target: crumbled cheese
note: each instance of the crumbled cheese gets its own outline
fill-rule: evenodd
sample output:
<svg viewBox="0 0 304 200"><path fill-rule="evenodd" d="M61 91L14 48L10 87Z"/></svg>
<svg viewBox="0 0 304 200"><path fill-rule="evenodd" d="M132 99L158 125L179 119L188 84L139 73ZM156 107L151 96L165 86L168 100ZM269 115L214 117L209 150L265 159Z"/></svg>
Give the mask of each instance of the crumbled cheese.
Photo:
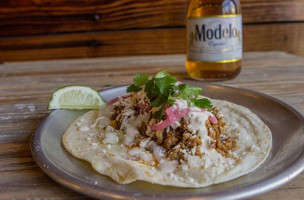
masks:
<svg viewBox="0 0 304 200"><path fill-rule="evenodd" d="M235 160L233 159L227 159L224 165L226 170L230 170L234 167L235 163Z"/></svg>
<svg viewBox="0 0 304 200"><path fill-rule="evenodd" d="M188 107L188 103L187 100L181 99L177 99L175 102L175 105L177 106L173 108L177 108L176 107L179 109L180 110L184 109Z"/></svg>
<svg viewBox="0 0 304 200"><path fill-rule="evenodd" d="M260 149L258 146L254 145L252 145L250 150L253 151L259 151Z"/></svg>
<svg viewBox="0 0 304 200"><path fill-rule="evenodd" d="M192 155L195 155L197 147L196 146L192 148L191 151Z"/></svg>
<svg viewBox="0 0 304 200"><path fill-rule="evenodd" d="M182 169L183 171L187 171L189 169L188 166L189 165L182 165Z"/></svg>
<svg viewBox="0 0 304 200"><path fill-rule="evenodd" d="M202 159L200 157L196 156L188 156L187 159L188 167L191 168L198 168L202 166L203 164Z"/></svg>
<svg viewBox="0 0 304 200"><path fill-rule="evenodd" d="M170 131L170 127L169 125L166 129L166 133L168 133ZM170 126L174 129L172 126L172 125Z"/></svg>
<svg viewBox="0 0 304 200"><path fill-rule="evenodd" d="M236 158L238 158L237 155L237 153L235 152L231 152L231 155Z"/></svg>
<svg viewBox="0 0 304 200"><path fill-rule="evenodd" d="M204 168L206 169L210 167L211 165L212 167L212 163L213 164L209 158L205 157L203 158Z"/></svg>
<svg viewBox="0 0 304 200"><path fill-rule="evenodd" d="M188 177L188 181L190 182L194 182L194 179L190 177Z"/></svg>
<svg viewBox="0 0 304 200"><path fill-rule="evenodd" d="M182 154L187 154L188 153L186 149L181 149L180 152L184 153Z"/></svg>
<svg viewBox="0 0 304 200"><path fill-rule="evenodd" d="M181 124L177 121L174 122L174 123L169 126L168 127L170 131L170 127L174 130L180 126ZM169 132L168 130L167 132Z"/></svg>
<svg viewBox="0 0 304 200"><path fill-rule="evenodd" d="M116 130L111 126L106 126L106 127L105 131L110 132L115 132Z"/></svg>
<svg viewBox="0 0 304 200"><path fill-rule="evenodd" d="M178 121L174 121L176 122L174 123L176 127L182 126L181 125Z"/></svg>

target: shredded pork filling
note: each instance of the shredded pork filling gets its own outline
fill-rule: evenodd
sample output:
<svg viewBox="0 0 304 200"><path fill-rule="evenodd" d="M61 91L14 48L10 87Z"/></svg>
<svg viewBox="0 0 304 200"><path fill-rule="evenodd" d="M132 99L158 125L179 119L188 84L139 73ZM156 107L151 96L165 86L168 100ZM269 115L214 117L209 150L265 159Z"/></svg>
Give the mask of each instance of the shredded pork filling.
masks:
<svg viewBox="0 0 304 200"><path fill-rule="evenodd" d="M202 140L197 132L190 131L188 127L188 123L186 119L182 117L174 123L162 130L152 131L150 127L153 124L160 122L152 117L156 110L151 107L148 99L142 91L137 93L132 93L132 95L126 98L120 98L116 103L112 105L113 109L113 113L110 118L110 125L117 130L121 130L126 131L126 127L122 127L123 120L127 119L133 122L139 117L145 115L148 120L144 120L135 127L139 134L135 135L130 144L125 146L129 148L144 148L154 154L154 157L156 162L160 161L159 155L163 157L168 160L177 161L180 163L187 161L187 155L202 157L204 156L200 149L203 144ZM208 119L202 126L206 126L208 135L212 141L208 144L210 149L214 149L224 157L231 157L230 153L237 147L237 142L230 137L228 133L225 132L225 124L223 121L223 116L215 106L210 112L217 118L217 123L215 124ZM134 111L130 113L126 115L126 111L128 108ZM167 118L166 114L163 114L162 119L163 121ZM155 156L155 148L160 154Z"/></svg>

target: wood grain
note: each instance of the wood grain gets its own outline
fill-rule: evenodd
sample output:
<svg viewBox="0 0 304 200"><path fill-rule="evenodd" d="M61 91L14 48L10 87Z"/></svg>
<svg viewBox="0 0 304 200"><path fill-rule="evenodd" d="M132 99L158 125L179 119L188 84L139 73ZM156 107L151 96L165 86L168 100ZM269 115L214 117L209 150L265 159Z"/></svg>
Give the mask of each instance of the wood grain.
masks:
<svg viewBox="0 0 304 200"><path fill-rule="evenodd" d="M115 30L147 28L181 27L185 25L185 19L188 0L144 0L138 1L134 0L92 1L66 0L55 1L43 0L21 0L19 1L11 0L0 2L0 36L26 35L58 33ZM300 21L304 21L304 2L301 0L241 0L242 5L243 19L244 23L254 23Z"/></svg>
<svg viewBox="0 0 304 200"><path fill-rule="evenodd" d="M0 61L36 60L51 59L97 57L132 55L167 54L185 53L185 28L173 28L171 29L128 30L122 31L98 32L75 34L68 34L44 36L35 36L10 38L0 38ZM244 25L244 51L279 50L304 56L304 23L294 23L290 24L270 24L248 25Z"/></svg>
<svg viewBox="0 0 304 200"><path fill-rule="evenodd" d="M105 0L101 1L59 0L54 1L46 0L9 0L0 2L0 62L11 61L75 58L86 58L112 56L133 55L166 54L185 53L185 19L188 0L143 0L139 1L133 0ZM304 33L304 0L241 0L244 26L244 51L266 51L279 50L298 55L304 56Z"/></svg>
<svg viewBox="0 0 304 200"><path fill-rule="evenodd" d="M66 199L70 200L75 199L80 200L91 199L63 187L46 176L38 167L33 160L29 147L30 137L41 121L49 112L46 107L52 92L59 87L78 84L87 85L99 90L119 85L130 84L135 73L147 73L152 74L160 70L165 69L174 74L180 79L188 79L184 65L185 59L184 55L165 55L160 56L143 56L63 60L31 62L0 63L0 192L0 199L48 199L61 200ZM253 53L245 53L242 72L236 79L222 83L255 90L275 97L293 106L303 113L304 109L304 59L299 57L281 52L255 52ZM252 198L259 200L280 200L287 199L300 200L304 195L304 173L287 184L268 193Z"/></svg>

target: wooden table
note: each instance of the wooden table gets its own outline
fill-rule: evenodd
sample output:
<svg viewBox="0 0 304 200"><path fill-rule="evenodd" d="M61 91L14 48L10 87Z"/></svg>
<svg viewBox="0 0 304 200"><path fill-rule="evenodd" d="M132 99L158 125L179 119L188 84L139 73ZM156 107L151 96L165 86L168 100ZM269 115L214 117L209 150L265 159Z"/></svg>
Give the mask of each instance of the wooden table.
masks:
<svg viewBox="0 0 304 200"><path fill-rule="evenodd" d="M40 122L51 112L46 109L51 93L57 88L67 85L87 85L99 90L120 85L131 84L134 73L147 73L152 74L165 69L182 79L188 78L185 71L184 63L185 59L184 55L166 55L162 56L145 56L87 59L30 62L4 63L0 64L0 166L0 199L23 199L27 198L44 199L89 199L58 184L44 174L35 163L30 153L30 138ZM245 53L242 72L236 79L222 83L255 90L270 95L288 103L304 113L304 59L296 56L280 52L255 52L253 53ZM277 189L253 199L303 199L304 193L304 173L287 184Z"/></svg>

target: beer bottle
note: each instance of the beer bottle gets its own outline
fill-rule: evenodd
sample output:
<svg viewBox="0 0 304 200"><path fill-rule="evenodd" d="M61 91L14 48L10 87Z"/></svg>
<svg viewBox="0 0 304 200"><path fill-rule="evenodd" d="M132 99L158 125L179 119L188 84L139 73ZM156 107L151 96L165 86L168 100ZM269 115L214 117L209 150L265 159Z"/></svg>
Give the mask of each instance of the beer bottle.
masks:
<svg viewBox="0 0 304 200"><path fill-rule="evenodd" d="M190 76L195 79L209 81L224 80L233 79L240 73L242 57L242 20L240 4L238 0L190 0L187 13L187 48L186 69Z"/></svg>

